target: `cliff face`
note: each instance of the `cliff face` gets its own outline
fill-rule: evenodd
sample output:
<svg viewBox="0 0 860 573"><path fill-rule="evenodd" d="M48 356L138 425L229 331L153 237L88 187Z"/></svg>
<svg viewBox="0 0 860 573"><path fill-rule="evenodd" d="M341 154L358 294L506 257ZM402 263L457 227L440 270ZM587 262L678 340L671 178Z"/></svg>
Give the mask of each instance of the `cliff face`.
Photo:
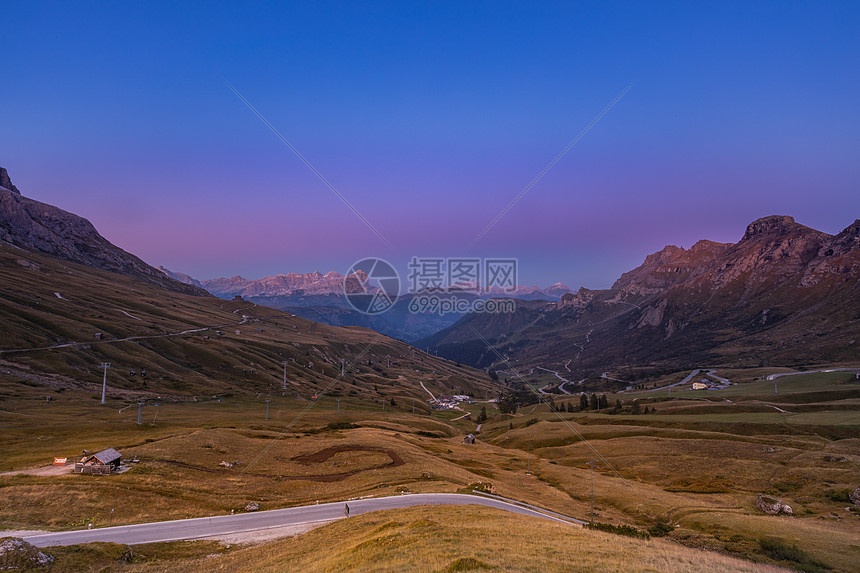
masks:
<svg viewBox="0 0 860 573"><path fill-rule="evenodd" d="M316 272L303 274L299 273L280 274L259 279L246 279L239 276L199 281L199 284L217 296L284 296L296 294L313 295L343 294L345 277L337 272L322 273Z"/></svg>
<svg viewBox="0 0 860 573"><path fill-rule="evenodd" d="M681 283L691 277L701 273L705 268L724 254L733 245L702 240L694 245L688 250L672 245L667 246L662 250L647 256L642 265L622 275L613 285L612 289L625 291L633 293L648 294L659 292L675 284Z"/></svg>
<svg viewBox="0 0 860 573"><path fill-rule="evenodd" d="M9 176L5 168L0 167L0 187L13 193L20 195L20 191L13 185Z"/></svg>
<svg viewBox="0 0 860 573"><path fill-rule="evenodd" d="M101 269L126 275L173 291L204 296L210 296L206 291L198 287L181 283L172 279L135 256L117 247L101 236L88 220L53 206L24 197L11 182L5 169L0 168L0 240L23 249L45 253L75 262Z"/></svg>

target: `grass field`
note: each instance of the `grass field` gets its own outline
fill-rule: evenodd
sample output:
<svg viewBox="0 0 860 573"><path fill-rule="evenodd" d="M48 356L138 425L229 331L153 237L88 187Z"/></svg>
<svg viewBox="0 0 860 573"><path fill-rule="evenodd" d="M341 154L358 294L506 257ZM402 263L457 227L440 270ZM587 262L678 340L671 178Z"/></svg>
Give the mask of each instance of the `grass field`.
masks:
<svg viewBox="0 0 860 573"><path fill-rule="evenodd" d="M265 571L288 558L291 563L310 563L317 547L329 544L331 556L306 570L358 570L367 563L358 547L375 538L372 531L388 522L404 544L374 541L369 545L397 570L447 570L460 558L471 558L499 570L559 570L589 570L575 543L630 545L616 562L610 551L599 553L606 570L629 558L646 570L691 570L699 560L679 561L687 546L802 569L808 565L765 556L760 541L770 537L837 571L851 571L860 560L860 512L847 510L846 492L860 485L860 409L850 396L859 387L839 373L789 377L772 404L785 410L819 404L823 409L786 414L749 407L761 405L759 381L732 387L731 400L696 400L679 391L672 398L644 395L640 400L655 407L656 414L551 412L543 405L500 416L492 404L464 405L474 420L458 419L464 412L430 410L420 401L412 415L412 398L398 399L395 406L357 397L327 398L316 403L295 397L271 396L267 421L264 397L238 396L147 404L139 426L135 401L113 399L103 407L87 390L65 390L46 403L44 386L22 384L13 377L0 377L0 425L4 445L3 470L45 465L54 456L77 456L83 451L115 446L127 458L141 459L127 472L113 477L0 475L0 527L63 529L231 513L252 500L269 509L369 495L388 495L402 492L467 491L477 483L490 484L501 494L584 519L590 518L590 460L594 459L595 521L647 529L664 522L670 525L666 540L638 541L588 531L582 535L603 537L556 545L548 524L521 526L520 517L454 515L449 522L417 511L420 517L368 516L352 521L352 534L337 523L289 540L199 561L196 550L157 549L169 557L155 563L123 562L122 568L205 568L217 563L224 571L237 570L250 559ZM409 552L432 553L425 529L408 527L409 522L434 521L449 545L428 568L410 568ZM753 505L758 492L778 496L794 508L794 517L762 515ZM499 544L518 532L532 540L547 539L541 550L504 553ZM490 415L475 445L462 444L462 436L475 430L474 419L483 405ZM729 559L715 570L741 570L750 566ZM403 385L418 383L404 374Z"/></svg>

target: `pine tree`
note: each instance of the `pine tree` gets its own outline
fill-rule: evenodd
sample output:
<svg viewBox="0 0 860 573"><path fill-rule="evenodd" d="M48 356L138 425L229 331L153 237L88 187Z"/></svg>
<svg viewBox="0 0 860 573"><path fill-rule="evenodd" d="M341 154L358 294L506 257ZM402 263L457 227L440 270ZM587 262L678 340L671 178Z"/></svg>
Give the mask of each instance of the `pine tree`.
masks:
<svg viewBox="0 0 860 573"><path fill-rule="evenodd" d="M600 396L599 400L599 404L601 409L608 409L609 405L608 403L608 399L605 394Z"/></svg>
<svg viewBox="0 0 860 573"><path fill-rule="evenodd" d="M599 403L598 398L596 394L591 394L590 398L589 399L589 408L593 410L597 410L599 407Z"/></svg>
<svg viewBox="0 0 860 573"><path fill-rule="evenodd" d="M579 409L580 411L584 411L588 410L589 406L589 401L587 395L583 393L583 394L580 395L580 405Z"/></svg>

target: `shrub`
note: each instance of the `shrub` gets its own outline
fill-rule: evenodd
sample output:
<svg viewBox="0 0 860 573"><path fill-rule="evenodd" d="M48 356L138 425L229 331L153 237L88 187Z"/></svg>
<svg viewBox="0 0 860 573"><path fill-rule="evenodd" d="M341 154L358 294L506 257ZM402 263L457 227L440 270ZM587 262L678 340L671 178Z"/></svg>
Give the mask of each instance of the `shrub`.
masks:
<svg viewBox="0 0 860 573"><path fill-rule="evenodd" d="M819 573L831 570L830 566L813 558L796 546L788 544L780 539L772 538L764 538L759 540L759 545L767 556L776 561L787 561L792 563L798 569L810 573Z"/></svg>
<svg viewBox="0 0 860 573"><path fill-rule="evenodd" d="M667 535L674 530L673 526L669 524L662 520L659 520L647 530L649 534L654 537L663 537Z"/></svg>
<svg viewBox="0 0 860 573"><path fill-rule="evenodd" d="M650 534L646 531L642 531L628 525L619 525L621 526L603 523L596 523L592 524L587 524L583 527L594 530L630 537L645 539L650 539Z"/></svg>
<svg viewBox="0 0 860 573"><path fill-rule="evenodd" d="M849 489L843 489L839 490L829 490L827 493L830 499L835 502L846 503L851 501L849 497L851 490Z"/></svg>

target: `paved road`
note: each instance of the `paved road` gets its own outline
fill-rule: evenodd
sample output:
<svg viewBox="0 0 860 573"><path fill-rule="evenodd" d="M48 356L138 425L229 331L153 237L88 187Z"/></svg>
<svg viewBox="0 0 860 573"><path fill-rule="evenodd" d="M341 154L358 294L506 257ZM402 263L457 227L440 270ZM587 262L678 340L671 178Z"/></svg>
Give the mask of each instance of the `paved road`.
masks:
<svg viewBox="0 0 860 573"><path fill-rule="evenodd" d="M322 504L259 512L122 526L35 535L24 537L26 541L38 547L98 542L110 542L124 544L136 544L194 539L285 526L336 520L344 517L344 502ZM503 501L474 495L456 494L412 494L406 495L348 501L351 516L378 510L409 507L419 505L463 505L474 504L497 508L520 514L544 518L565 523L569 522L534 510Z"/></svg>
<svg viewBox="0 0 860 573"><path fill-rule="evenodd" d="M774 374L768 376L767 379L768 381L772 381L778 378L788 376L798 375L802 374L819 373L823 373L843 371L854 371L858 368L834 368L832 369L827 369L811 371L795 372L790 373Z"/></svg>
<svg viewBox="0 0 860 573"><path fill-rule="evenodd" d="M681 385L685 384L698 374L702 370L698 369L694 369L687 377L685 377L682 381L672 384L650 390L648 391L654 391L672 388Z"/></svg>
<svg viewBox="0 0 860 573"><path fill-rule="evenodd" d="M71 342L45 347L0 350L0 354L6 354L77 347L86 345L105 344L111 344L119 342L147 340L152 339L180 336L208 331L221 329L245 324L251 317L243 314L241 322L235 323L231 323L215 326L184 330L180 332L171 333L156 335L145 335L125 337L125 338L101 340L92 340L85 342ZM142 320L121 309L116 309L130 317L137 320ZM238 309L232 312L236 314L242 309ZM255 308L258 304L254 304L251 308Z"/></svg>
<svg viewBox="0 0 860 573"><path fill-rule="evenodd" d="M553 374L560 380L560 384L558 386L559 390L564 394L570 394L570 392L564 389L564 385L570 382L570 381L560 375L559 372L550 370L542 367L538 367L536 368ZM553 385L548 385L538 390L542 393L546 394L543 389Z"/></svg>

